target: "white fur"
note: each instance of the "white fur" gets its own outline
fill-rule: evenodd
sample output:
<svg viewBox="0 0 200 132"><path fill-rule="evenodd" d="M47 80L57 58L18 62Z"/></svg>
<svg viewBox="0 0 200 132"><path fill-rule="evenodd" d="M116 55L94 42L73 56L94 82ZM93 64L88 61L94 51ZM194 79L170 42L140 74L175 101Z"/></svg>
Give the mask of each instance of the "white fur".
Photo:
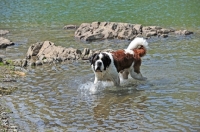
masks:
<svg viewBox="0 0 200 132"><path fill-rule="evenodd" d="M114 62L112 54L111 53L103 52L106 53L108 56L109 54L110 60L111 58L111 63L108 68L106 68L105 72L103 69L102 72L95 72L93 68L93 64L92 67L93 71L95 75L94 85L95 84L99 81L108 80L109 80L113 82L115 86L119 86L120 84L120 78L119 78L117 70L114 64ZM95 64L96 66L96 63Z"/></svg>
<svg viewBox="0 0 200 132"><path fill-rule="evenodd" d="M125 50L125 54L130 53L128 54L133 54L134 56L134 51L133 50L125 49L123 50Z"/></svg>
<svg viewBox="0 0 200 132"><path fill-rule="evenodd" d="M146 39L137 37L137 38L134 39L129 45L127 49L125 49L125 53L127 53L134 54L133 49L139 48L141 45L145 47L146 48L148 48L148 41L147 43ZM130 72L131 77L138 80L145 80L148 78L143 77L141 73L138 74L134 72L133 64L131 65L132 66L128 68L123 70L123 71L119 73L122 78L123 76L123 79L128 79L128 76Z"/></svg>
<svg viewBox="0 0 200 132"><path fill-rule="evenodd" d="M104 65L101 59L103 56L102 54L99 54L99 60L98 59L95 63L95 71L97 68L97 63L100 62L102 65L100 70L103 71L104 67Z"/></svg>
<svg viewBox="0 0 200 132"><path fill-rule="evenodd" d="M137 38L134 39L129 45L127 49L128 50L132 50L138 48L138 46L142 45L143 46L146 48L148 48L148 41L147 43L146 39L137 37Z"/></svg>

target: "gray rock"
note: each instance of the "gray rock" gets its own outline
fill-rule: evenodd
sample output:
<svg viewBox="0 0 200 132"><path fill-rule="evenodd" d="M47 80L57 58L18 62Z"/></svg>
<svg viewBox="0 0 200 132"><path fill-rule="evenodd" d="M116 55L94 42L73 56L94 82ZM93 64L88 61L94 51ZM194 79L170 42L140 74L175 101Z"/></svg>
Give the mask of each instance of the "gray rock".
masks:
<svg viewBox="0 0 200 132"><path fill-rule="evenodd" d="M164 38L168 37L168 34L163 34L160 36Z"/></svg>
<svg viewBox="0 0 200 132"><path fill-rule="evenodd" d="M26 58L29 59L32 57L30 56L36 56L39 52L41 48L43 45L44 44L39 42L30 46L27 52Z"/></svg>
<svg viewBox="0 0 200 132"><path fill-rule="evenodd" d="M68 30L73 29L77 29L79 27L76 25L67 25L63 27L63 29Z"/></svg>
<svg viewBox="0 0 200 132"><path fill-rule="evenodd" d="M188 35L193 34L193 32L186 30L179 30L174 32L176 33L174 34L179 35Z"/></svg>
<svg viewBox="0 0 200 132"><path fill-rule="evenodd" d="M36 66L44 64L43 63L43 61L41 60L37 60L35 63Z"/></svg>
<svg viewBox="0 0 200 132"><path fill-rule="evenodd" d="M127 23L123 23L109 22L94 22L92 23L85 23L81 24L79 28L76 30L75 34L75 38L81 39L87 41L99 40L104 39L116 39L114 38L121 39L134 39L137 34L141 32L142 25L138 24L135 25Z"/></svg>
<svg viewBox="0 0 200 132"><path fill-rule="evenodd" d="M82 56L88 55L90 51L90 49L88 48L84 48L83 53L82 51Z"/></svg>
<svg viewBox="0 0 200 132"><path fill-rule="evenodd" d="M58 62L68 60L77 60L81 58L81 51L77 49L71 48L67 48L59 46L57 46L53 43L49 41L43 41L45 42L35 43L37 44L32 44L29 48L27 52L27 56L26 58L30 60L34 60L31 62L35 62L36 63L31 63L29 60L29 65L41 65L41 63L47 63Z"/></svg>
<svg viewBox="0 0 200 132"><path fill-rule="evenodd" d="M20 66L25 67L27 66L27 59L22 59L22 65Z"/></svg>
<svg viewBox="0 0 200 132"><path fill-rule="evenodd" d="M152 32L148 32L146 35L146 37L149 37L157 35L156 31L150 31Z"/></svg>
<svg viewBox="0 0 200 132"><path fill-rule="evenodd" d="M0 62L3 62L3 58L0 57Z"/></svg>
<svg viewBox="0 0 200 132"><path fill-rule="evenodd" d="M134 28L137 32L137 34L140 34L142 31L142 25L141 24L137 24L133 26L135 27Z"/></svg>
<svg viewBox="0 0 200 132"><path fill-rule="evenodd" d="M100 33L96 33L92 34L86 34L88 35L84 37L84 40L87 41L99 40L104 38L104 34Z"/></svg>
<svg viewBox="0 0 200 132"><path fill-rule="evenodd" d="M9 131L14 132L18 132L18 126L11 125L10 127L9 125L8 131L11 132Z"/></svg>
<svg viewBox="0 0 200 132"><path fill-rule="evenodd" d="M161 35L166 37L170 32L174 32L174 30L170 29L163 28L159 26L144 26L144 27L140 24L121 23L113 22L93 22L91 23L82 23L79 27L75 32L74 37L75 35L75 38L86 41L91 41L105 39L124 39L131 40L135 38L136 36L147 37L147 38L153 36L161 36ZM182 32L177 32L177 34L186 35L192 34L192 32L188 31L180 31Z"/></svg>
<svg viewBox="0 0 200 132"><path fill-rule="evenodd" d="M28 64L30 66L35 66L37 64L33 61L29 61Z"/></svg>
<svg viewBox="0 0 200 132"><path fill-rule="evenodd" d="M8 34L10 32L7 30L0 30L0 35L2 36Z"/></svg>
<svg viewBox="0 0 200 132"><path fill-rule="evenodd" d="M0 38L0 49L3 48L7 48L5 47L13 45L15 44L11 41L5 38L1 37Z"/></svg>
<svg viewBox="0 0 200 132"><path fill-rule="evenodd" d="M22 60L20 59L16 59L14 60L13 61L13 65L16 66L22 66Z"/></svg>
<svg viewBox="0 0 200 132"><path fill-rule="evenodd" d="M161 29L160 32L161 30L162 34L168 34L170 31L170 29Z"/></svg>

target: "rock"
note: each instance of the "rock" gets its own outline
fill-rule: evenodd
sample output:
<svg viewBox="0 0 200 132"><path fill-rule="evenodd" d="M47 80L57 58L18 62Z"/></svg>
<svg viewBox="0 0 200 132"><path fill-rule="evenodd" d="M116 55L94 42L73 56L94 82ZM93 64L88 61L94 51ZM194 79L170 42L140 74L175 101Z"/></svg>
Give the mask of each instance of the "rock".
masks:
<svg viewBox="0 0 200 132"><path fill-rule="evenodd" d="M59 46L57 46L53 43L49 41L45 41L40 43L32 44L28 49L26 58L27 58L29 62L28 64L31 65L42 65L43 63L47 63L58 62L68 60L76 60L81 59L81 51L77 49L71 48L67 48Z"/></svg>
<svg viewBox="0 0 200 132"><path fill-rule="evenodd" d="M2 36L8 34L10 32L7 30L0 30L0 35Z"/></svg>
<svg viewBox="0 0 200 132"><path fill-rule="evenodd" d="M0 57L0 62L3 62L3 58Z"/></svg>
<svg viewBox="0 0 200 132"><path fill-rule="evenodd" d="M15 66L14 69L16 71L20 71L26 73L27 71L27 70L21 67Z"/></svg>
<svg viewBox="0 0 200 132"><path fill-rule="evenodd" d="M168 29L161 29L160 32L161 30L162 34L167 34L171 31Z"/></svg>
<svg viewBox="0 0 200 132"><path fill-rule="evenodd" d="M22 60L20 59L16 59L12 61L14 66L22 66Z"/></svg>
<svg viewBox="0 0 200 132"><path fill-rule="evenodd" d="M22 59L22 65L20 66L25 67L27 66L27 59Z"/></svg>
<svg viewBox="0 0 200 132"><path fill-rule="evenodd" d="M169 33L173 32L176 30L163 28L159 26L144 26L144 27L140 24L121 23L113 22L94 22L90 23L82 23L77 30L76 30L74 35L77 39L86 41L90 41L106 39L121 39L132 40L136 37L138 36L143 37L159 36L163 35L161 36L167 37ZM186 30L186 31L177 32L177 34L181 34L188 35L193 33L191 32Z"/></svg>
<svg viewBox="0 0 200 132"><path fill-rule="evenodd" d="M168 34L163 34L160 36L164 38L168 37Z"/></svg>
<svg viewBox="0 0 200 132"><path fill-rule="evenodd" d="M141 31L142 25L139 24L135 25L127 23L106 22L105 22L92 22L91 24L89 23L84 23L80 25L80 27L76 30L75 34L75 38L76 38L87 41L91 41L105 39L116 39L114 38L121 39L126 39L130 40L134 39L137 34L142 32Z"/></svg>
<svg viewBox="0 0 200 132"><path fill-rule="evenodd" d="M43 63L43 61L42 60L38 60L35 62L36 66L44 64Z"/></svg>
<svg viewBox="0 0 200 132"><path fill-rule="evenodd" d="M3 48L7 48L5 47L13 45L15 44L11 41L5 38L1 37L0 38L0 49Z"/></svg>
<svg viewBox="0 0 200 132"><path fill-rule="evenodd" d="M104 35L101 33L97 33L93 34L87 34L84 39L86 41L100 40L104 38Z"/></svg>
<svg viewBox="0 0 200 132"><path fill-rule="evenodd" d="M181 35L188 35L193 34L193 32L186 30L179 30L174 32L176 33L174 34Z"/></svg>
<svg viewBox="0 0 200 132"><path fill-rule="evenodd" d="M136 26L135 24L133 28L137 31L137 34L140 34L142 31L142 25L140 24L136 24Z"/></svg>
<svg viewBox="0 0 200 132"><path fill-rule="evenodd" d="M154 31L162 29L160 26L149 26L151 30L155 30Z"/></svg>
<svg viewBox="0 0 200 132"><path fill-rule="evenodd" d="M30 59L31 56L36 56L39 52L41 48L43 45L43 43L38 42L38 43L31 45L28 50L26 57L28 59Z"/></svg>
<svg viewBox="0 0 200 132"><path fill-rule="evenodd" d="M11 125L8 131L17 132L18 132L18 126Z"/></svg>
<svg viewBox="0 0 200 132"><path fill-rule="evenodd" d="M9 65L10 64L7 60L3 60L3 64L5 65Z"/></svg>
<svg viewBox="0 0 200 132"><path fill-rule="evenodd" d="M84 48L83 53L82 51L82 56L88 55L90 51L90 49L88 48Z"/></svg>
<svg viewBox="0 0 200 132"><path fill-rule="evenodd" d="M84 49L81 56L82 58L82 60L86 60L89 59L88 55L89 55L91 50L88 48L84 48Z"/></svg>
<svg viewBox="0 0 200 132"><path fill-rule="evenodd" d="M63 29L68 30L73 29L77 29L79 27L76 25L67 25L63 27Z"/></svg>
<svg viewBox="0 0 200 132"><path fill-rule="evenodd" d="M99 27L100 23L101 22L92 22L91 25L94 29L97 29Z"/></svg>
<svg viewBox="0 0 200 132"><path fill-rule="evenodd" d="M14 71L14 73L20 76L25 76L27 74L24 72L18 71Z"/></svg>
<svg viewBox="0 0 200 132"><path fill-rule="evenodd" d="M156 31L150 31L152 32L148 32L146 35L146 37L149 37L157 35Z"/></svg>

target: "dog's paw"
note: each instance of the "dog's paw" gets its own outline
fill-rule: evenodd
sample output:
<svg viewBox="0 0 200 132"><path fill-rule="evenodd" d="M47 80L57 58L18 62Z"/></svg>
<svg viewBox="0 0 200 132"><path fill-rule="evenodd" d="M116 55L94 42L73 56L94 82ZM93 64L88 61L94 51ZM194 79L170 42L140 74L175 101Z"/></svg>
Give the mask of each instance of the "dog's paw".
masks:
<svg viewBox="0 0 200 132"><path fill-rule="evenodd" d="M142 76L142 74L140 73L138 74L134 72L131 74L132 78L133 78L137 80L143 81L147 80L147 78Z"/></svg>
<svg viewBox="0 0 200 132"><path fill-rule="evenodd" d="M148 79L146 77L142 77L140 78L135 78L138 80L142 81L146 81Z"/></svg>

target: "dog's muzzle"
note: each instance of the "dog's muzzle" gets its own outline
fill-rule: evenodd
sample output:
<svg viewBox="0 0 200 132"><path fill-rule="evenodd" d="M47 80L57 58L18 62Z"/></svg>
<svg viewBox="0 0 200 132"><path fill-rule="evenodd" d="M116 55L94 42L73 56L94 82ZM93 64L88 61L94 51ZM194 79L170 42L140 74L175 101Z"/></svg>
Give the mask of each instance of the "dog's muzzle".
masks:
<svg viewBox="0 0 200 132"><path fill-rule="evenodd" d="M97 66L95 70L95 72L102 72L101 67L102 67L102 63L101 62L97 62L96 66L97 64Z"/></svg>

